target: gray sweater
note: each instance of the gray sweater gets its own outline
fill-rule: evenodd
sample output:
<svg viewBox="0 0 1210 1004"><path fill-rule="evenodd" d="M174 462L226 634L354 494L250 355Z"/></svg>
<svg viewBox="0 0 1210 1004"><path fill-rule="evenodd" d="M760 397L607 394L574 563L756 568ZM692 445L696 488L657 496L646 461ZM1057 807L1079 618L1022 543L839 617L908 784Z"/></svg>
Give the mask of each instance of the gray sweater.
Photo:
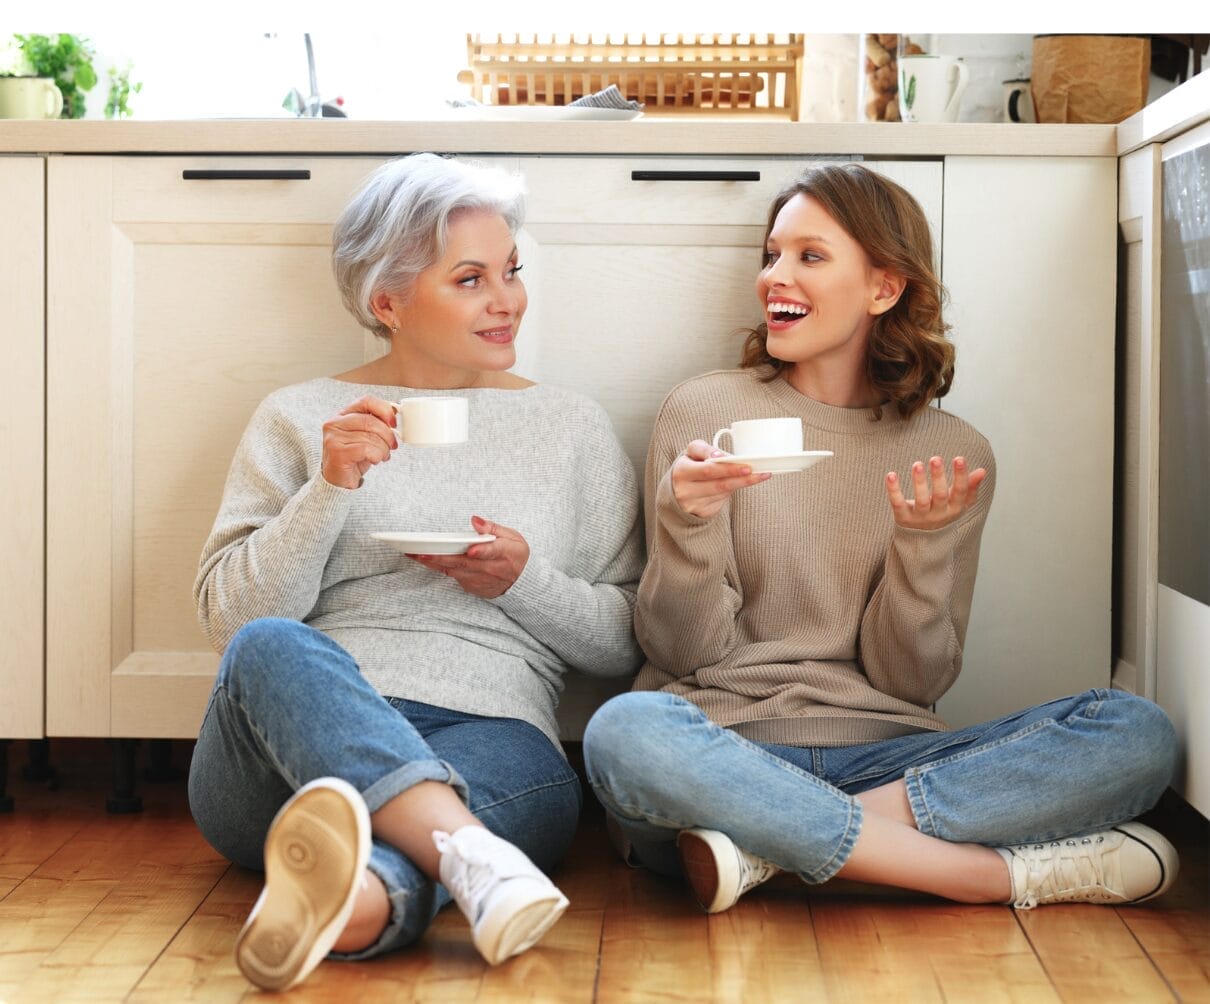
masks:
<svg viewBox="0 0 1210 1004"><path fill-rule="evenodd" d="M357 491L331 486L320 474L322 423L367 393L389 399L451 392L361 385L323 378L275 391L256 410L233 459L219 513L201 556L194 592L202 628L220 652L244 623L263 616L291 617L321 630L347 649L379 693L482 715L517 718L532 723L558 744L555 711L568 667L596 676L627 675L642 661L630 623L644 551L636 478L602 407L582 396L552 387L458 390L469 399L470 443L432 449L400 445L390 460L371 469ZM376 531L454 531L470 533L473 513L523 533L532 552L520 577L501 597L485 601L369 536Z"/></svg>

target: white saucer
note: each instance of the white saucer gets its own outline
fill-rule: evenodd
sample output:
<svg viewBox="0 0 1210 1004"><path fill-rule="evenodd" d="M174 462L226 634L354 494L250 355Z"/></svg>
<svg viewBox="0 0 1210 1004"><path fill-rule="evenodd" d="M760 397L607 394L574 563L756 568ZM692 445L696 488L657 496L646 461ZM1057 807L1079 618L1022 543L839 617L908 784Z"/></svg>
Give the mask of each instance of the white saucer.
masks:
<svg viewBox="0 0 1210 1004"><path fill-rule="evenodd" d="M823 450L776 455L729 455L714 459L720 462L741 463L750 467L753 473L785 473L805 470L820 460L834 455L832 451Z"/></svg>
<svg viewBox="0 0 1210 1004"><path fill-rule="evenodd" d="M404 554L436 555L441 554L461 554L466 552L471 545L496 540L495 536L490 534L480 535L471 533L431 532L373 532L370 537L390 544Z"/></svg>

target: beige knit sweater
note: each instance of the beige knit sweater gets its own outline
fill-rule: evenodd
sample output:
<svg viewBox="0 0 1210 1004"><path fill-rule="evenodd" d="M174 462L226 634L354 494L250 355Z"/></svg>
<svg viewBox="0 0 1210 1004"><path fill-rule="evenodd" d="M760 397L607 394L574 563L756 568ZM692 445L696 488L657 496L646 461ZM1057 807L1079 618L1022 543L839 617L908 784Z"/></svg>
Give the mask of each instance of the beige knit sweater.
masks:
<svg viewBox="0 0 1210 1004"><path fill-rule="evenodd" d="M648 564L639 588L635 630L648 660L636 679L634 689L676 692L700 706L712 719L750 739L788 745L848 746L946 726L929 708L958 677L982 533L994 489L994 458L988 442L963 420L932 406L906 422L888 410L875 422L868 409L833 408L801 395L783 378L761 383L759 370L713 372L678 385L666 398L656 422L646 470ZM669 467L692 438L706 439L736 419L798 415L804 419L805 450L831 449L835 455L802 472L776 474L765 483L739 490L715 518L703 520L682 510L672 494ZM885 494L884 475L896 469L909 496L911 463L934 456L966 456L971 469L988 468L975 505L954 523L933 532L897 527Z"/></svg>

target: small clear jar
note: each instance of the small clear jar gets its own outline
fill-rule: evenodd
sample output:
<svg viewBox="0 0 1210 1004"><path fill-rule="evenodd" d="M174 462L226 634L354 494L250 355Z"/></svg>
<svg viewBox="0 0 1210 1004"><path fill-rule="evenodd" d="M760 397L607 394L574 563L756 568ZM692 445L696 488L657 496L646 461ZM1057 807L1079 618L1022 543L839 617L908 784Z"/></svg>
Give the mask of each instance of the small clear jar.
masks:
<svg viewBox="0 0 1210 1004"><path fill-rule="evenodd" d="M859 73L858 120L873 121L900 121L899 107L897 98L898 84L898 57L900 36L896 34L862 34L859 63L864 69Z"/></svg>

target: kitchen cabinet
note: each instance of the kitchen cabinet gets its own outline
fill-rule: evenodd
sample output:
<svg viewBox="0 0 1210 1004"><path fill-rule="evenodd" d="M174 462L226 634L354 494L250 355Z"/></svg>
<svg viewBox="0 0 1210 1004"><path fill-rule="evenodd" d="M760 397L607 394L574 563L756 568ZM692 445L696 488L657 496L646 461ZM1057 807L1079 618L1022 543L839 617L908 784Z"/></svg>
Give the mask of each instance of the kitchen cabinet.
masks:
<svg viewBox="0 0 1210 1004"><path fill-rule="evenodd" d="M0 367L0 455L3 459L3 488L0 499L0 661L0 738L35 738L43 736L43 661L44 347L44 280L43 271L44 223L44 160L39 156L0 157L0 199L4 206L4 240L0 242L0 329L3 333L4 365Z"/></svg>
<svg viewBox="0 0 1210 1004"><path fill-rule="evenodd" d="M1111 596L1116 250L1114 210L1118 195L1114 158L1018 157L951 157L946 159L942 276L952 301L948 316L957 352L955 384L942 406L971 421L990 441L997 455L996 496L983 537L975 595L960 678L937 706L950 724L974 722L1091 687L1109 686Z"/></svg>
<svg viewBox="0 0 1210 1004"><path fill-rule="evenodd" d="M218 661L198 626L191 590L200 550L212 524L235 445L255 404L274 387L353 367L375 350L369 336L347 316L330 277L330 226L348 194L379 161L362 157L301 161L51 156L48 163L48 327L46 731L49 736L185 737L195 735ZM184 180L186 168L310 172L309 179Z"/></svg>
<svg viewBox="0 0 1210 1004"><path fill-rule="evenodd" d="M230 457L253 406L273 387L349 368L381 350L343 311L327 265L331 222L357 183L382 160L376 157L150 157L97 155L48 158L46 734L182 738L195 734L218 661L196 624L191 592L198 554L217 508ZM958 345L958 380L944 406L970 419L994 443L1000 467L997 501L988 526L963 677L938 708L955 726L1108 680L1112 425L1115 163L1112 157L936 157L869 161L917 195L932 221ZM641 468L652 418L665 392L685 376L735 364L744 329L760 320L753 286L768 201L810 157L507 156L489 158L525 173L531 193L527 223L519 239L531 303L519 346L519 372L588 392L608 409L630 458ZM561 709L565 737L576 739L595 702L618 686L576 678ZM635 169L756 171L760 181L635 180ZM310 171L310 180L184 180L185 169Z"/></svg>

